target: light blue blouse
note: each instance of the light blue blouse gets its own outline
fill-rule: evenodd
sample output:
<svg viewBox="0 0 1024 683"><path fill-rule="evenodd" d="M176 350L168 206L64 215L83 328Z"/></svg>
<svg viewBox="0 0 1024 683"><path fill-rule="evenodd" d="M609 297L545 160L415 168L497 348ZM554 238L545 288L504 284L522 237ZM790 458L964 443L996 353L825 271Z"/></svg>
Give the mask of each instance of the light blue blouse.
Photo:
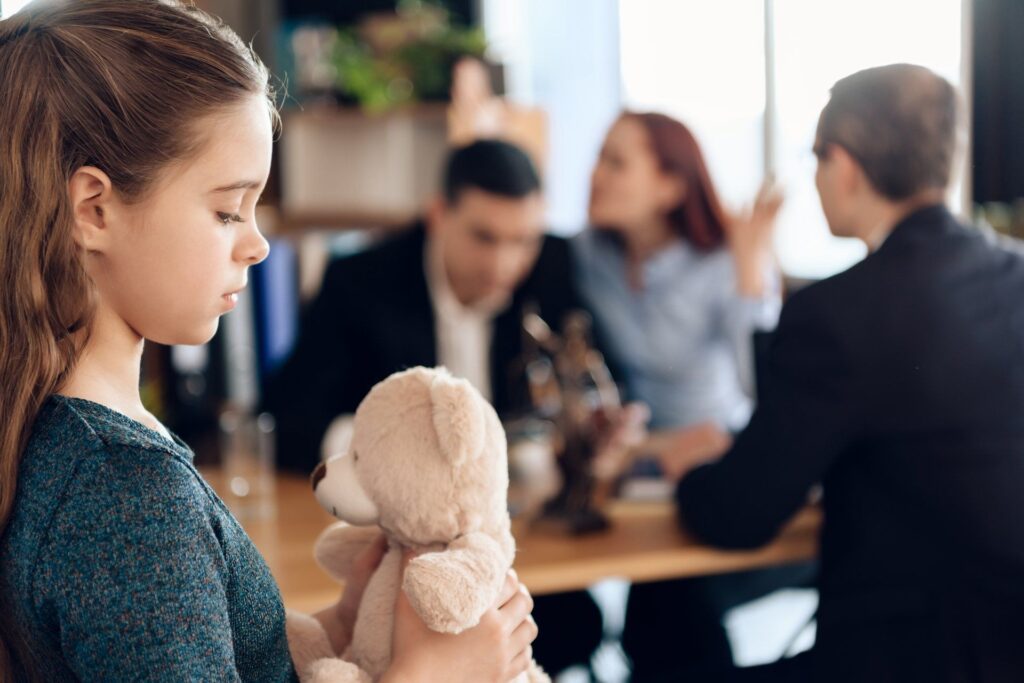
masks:
<svg viewBox="0 0 1024 683"><path fill-rule="evenodd" d="M643 266L643 289L631 290L627 279L625 253L610 236L589 228L572 239L579 288L594 316L596 330L615 365L628 398L646 402L651 410L651 429L681 427L708 420L733 431L743 428L750 416L754 394L753 331L774 329L781 306L779 277L773 271L766 294L761 298L742 297L737 291L733 257L726 247L702 253L681 239L653 255Z"/></svg>

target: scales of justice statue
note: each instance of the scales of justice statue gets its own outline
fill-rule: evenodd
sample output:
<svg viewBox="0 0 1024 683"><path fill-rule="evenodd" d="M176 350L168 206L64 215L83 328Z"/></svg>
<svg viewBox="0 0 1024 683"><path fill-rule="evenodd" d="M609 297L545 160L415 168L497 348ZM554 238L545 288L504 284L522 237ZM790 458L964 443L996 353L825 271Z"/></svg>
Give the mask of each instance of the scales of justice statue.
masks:
<svg viewBox="0 0 1024 683"><path fill-rule="evenodd" d="M585 311L573 311L565 318L562 334L557 336L535 311L529 311L524 315L522 326L524 337L524 362L534 418L549 421L553 426L552 448L562 479L561 488L555 496L547 501L534 521L537 525L576 535L607 529L609 521L596 504L597 483L593 472L593 462L600 439L609 427L610 420L621 408L620 395L602 356L591 344L591 318Z"/></svg>

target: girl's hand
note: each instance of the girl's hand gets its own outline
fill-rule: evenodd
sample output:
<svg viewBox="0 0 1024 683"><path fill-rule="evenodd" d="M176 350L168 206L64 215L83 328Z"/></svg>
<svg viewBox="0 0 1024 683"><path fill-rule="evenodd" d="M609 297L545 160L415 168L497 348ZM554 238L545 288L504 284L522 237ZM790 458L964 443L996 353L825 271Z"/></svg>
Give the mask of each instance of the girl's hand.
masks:
<svg viewBox="0 0 1024 683"><path fill-rule="evenodd" d="M537 636L537 627L531 616L533 601L527 590L519 583L514 571L510 571L498 598L491 609L486 612L478 625L457 635L437 633L427 628L413 609L404 592L400 591L397 599L394 625L392 666L382 680L392 683L403 681L424 681L482 683L505 683L526 670L532 661L531 643ZM408 562L412 555L407 554L404 561Z"/></svg>

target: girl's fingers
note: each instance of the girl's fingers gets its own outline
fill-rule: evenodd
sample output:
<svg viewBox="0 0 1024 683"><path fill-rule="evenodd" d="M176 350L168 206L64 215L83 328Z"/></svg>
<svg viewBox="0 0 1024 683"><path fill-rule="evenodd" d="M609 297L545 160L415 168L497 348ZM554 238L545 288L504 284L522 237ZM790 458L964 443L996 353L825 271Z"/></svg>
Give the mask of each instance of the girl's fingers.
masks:
<svg viewBox="0 0 1024 683"><path fill-rule="evenodd" d="M514 570L510 570L507 574L503 585L494 606L500 609L514 597L519 589L519 585L518 578Z"/></svg>
<svg viewBox="0 0 1024 683"><path fill-rule="evenodd" d="M505 623L508 633L514 632L529 616L533 606L533 602L528 592L524 589L519 589L513 597L509 600L500 608L499 613Z"/></svg>
<svg viewBox="0 0 1024 683"><path fill-rule="evenodd" d="M525 650L522 651L514 657L509 664L507 674L510 680L523 673L529 668L532 660L532 648L528 646Z"/></svg>
<svg viewBox="0 0 1024 683"><path fill-rule="evenodd" d="M538 627L532 616L527 616L513 632L509 638L510 651L519 652L529 647L536 638L538 634Z"/></svg>

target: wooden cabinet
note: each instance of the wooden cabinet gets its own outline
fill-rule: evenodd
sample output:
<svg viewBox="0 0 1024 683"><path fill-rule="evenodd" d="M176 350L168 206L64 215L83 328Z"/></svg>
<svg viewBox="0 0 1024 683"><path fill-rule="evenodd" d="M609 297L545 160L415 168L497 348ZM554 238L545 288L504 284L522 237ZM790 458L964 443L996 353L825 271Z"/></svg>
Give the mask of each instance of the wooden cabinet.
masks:
<svg viewBox="0 0 1024 683"><path fill-rule="evenodd" d="M369 116L357 110L327 108L285 112L280 147L281 207L286 228L315 226L326 227L364 227L372 225L389 225L410 221L421 212L426 200L440 189L442 167L447 149L446 109L444 105L425 105L378 116Z"/></svg>

